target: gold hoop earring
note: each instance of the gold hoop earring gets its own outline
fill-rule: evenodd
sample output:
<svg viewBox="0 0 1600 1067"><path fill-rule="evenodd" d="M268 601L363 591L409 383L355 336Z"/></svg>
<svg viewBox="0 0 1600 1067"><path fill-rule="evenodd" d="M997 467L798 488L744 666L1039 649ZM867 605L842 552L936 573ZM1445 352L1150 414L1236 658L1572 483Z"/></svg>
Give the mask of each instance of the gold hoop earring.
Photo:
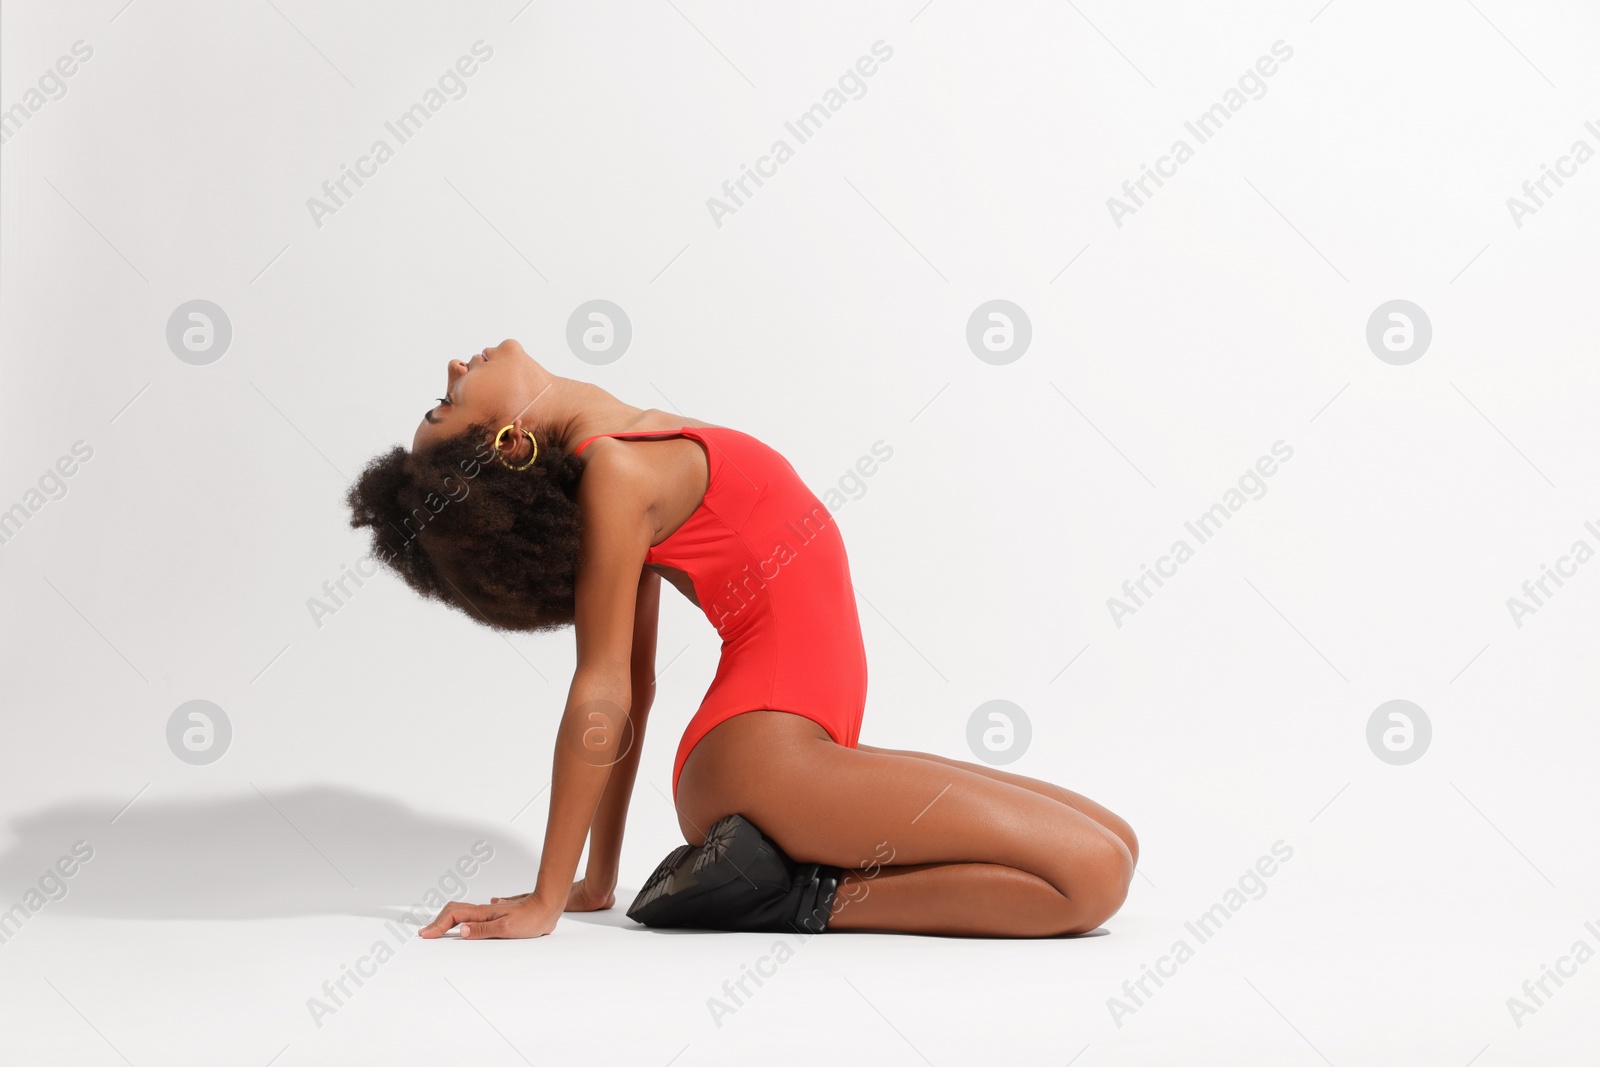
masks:
<svg viewBox="0 0 1600 1067"><path fill-rule="evenodd" d="M513 424L508 424L499 431L494 440L494 447L497 459L502 465L511 470L518 471L524 470L533 465L537 456L537 442L533 434L526 430L521 430L532 446L533 454L527 462L519 466L513 466L500 455L501 444L506 434L515 428Z"/></svg>

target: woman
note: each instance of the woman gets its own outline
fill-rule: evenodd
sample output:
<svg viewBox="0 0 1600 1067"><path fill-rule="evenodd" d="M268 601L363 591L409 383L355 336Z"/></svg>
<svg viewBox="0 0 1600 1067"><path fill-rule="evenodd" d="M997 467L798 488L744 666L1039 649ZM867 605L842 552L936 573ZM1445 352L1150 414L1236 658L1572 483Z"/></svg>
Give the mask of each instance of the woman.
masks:
<svg viewBox="0 0 1600 1067"><path fill-rule="evenodd" d="M556 740L547 831L535 889L485 905L451 903L421 934L437 938L458 925L464 938L536 937L551 932L561 912L612 908L625 818L652 703L660 582L664 578L705 612L724 642L716 677L677 748L672 795L685 841L650 877L628 914L648 925L803 931L867 930L1004 937L1036 937L1092 931L1118 910L1126 895L1139 848L1128 823L1095 802L1058 786L976 764L858 743L868 675L845 550L830 515L782 456L742 431L624 403L593 384L556 376L509 340L466 361L449 361L446 395L423 416L408 453L398 447L372 461L350 493L353 526L371 528L380 556L417 591L499 629L538 631L574 624L578 659ZM587 837L590 850L584 875L573 881Z"/></svg>

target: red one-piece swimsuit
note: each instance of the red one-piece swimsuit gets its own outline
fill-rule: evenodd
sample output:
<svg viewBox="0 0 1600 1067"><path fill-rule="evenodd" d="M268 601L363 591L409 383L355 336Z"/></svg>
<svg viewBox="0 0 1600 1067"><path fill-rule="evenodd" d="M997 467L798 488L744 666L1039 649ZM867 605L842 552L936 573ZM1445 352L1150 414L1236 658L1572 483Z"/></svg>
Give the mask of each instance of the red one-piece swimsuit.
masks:
<svg viewBox="0 0 1600 1067"><path fill-rule="evenodd" d="M687 755L711 729L735 715L756 709L795 713L819 723L838 744L856 748L865 705L867 663L844 543L832 515L781 454L748 434L726 427L684 427L678 430L625 431L588 437L573 450L576 455L598 437L690 437L704 445L709 459L709 482L702 503L683 525L647 551L645 562L679 569L691 578L698 602L721 638L721 658L714 679L679 743L672 773L673 799Z"/></svg>

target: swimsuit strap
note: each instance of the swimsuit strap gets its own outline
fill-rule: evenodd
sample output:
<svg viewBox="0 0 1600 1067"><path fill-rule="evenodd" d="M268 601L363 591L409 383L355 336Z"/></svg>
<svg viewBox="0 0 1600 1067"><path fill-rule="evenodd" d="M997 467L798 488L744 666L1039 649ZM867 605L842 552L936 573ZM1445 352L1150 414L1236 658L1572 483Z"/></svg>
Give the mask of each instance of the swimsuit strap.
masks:
<svg viewBox="0 0 1600 1067"><path fill-rule="evenodd" d="M581 442L573 449L572 454L577 455L592 441L601 437L663 436L673 436L687 434L695 437L695 428L684 426L677 430L664 430L654 431L650 430L622 431L592 435Z"/></svg>

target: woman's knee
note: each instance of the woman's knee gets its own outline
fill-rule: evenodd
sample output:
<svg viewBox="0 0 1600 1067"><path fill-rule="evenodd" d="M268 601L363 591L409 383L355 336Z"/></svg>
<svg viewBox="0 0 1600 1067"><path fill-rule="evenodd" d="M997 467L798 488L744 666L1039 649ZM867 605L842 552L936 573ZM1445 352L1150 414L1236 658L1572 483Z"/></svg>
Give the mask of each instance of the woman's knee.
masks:
<svg viewBox="0 0 1600 1067"><path fill-rule="evenodd" d="M1102 823L1105 827L1118 837L1128 849L1131 863L1136 866L1139 858L1139 845L1138 840L1131 826L1122 818L1108 811Z"/></svg>
<svg viewBox="0 0 1600 1067"><path fill-rule="evenodd" d="M1130 863L1136 866L1139 856L1139 842L1130 824L1122 818L1101 805L1094 804L1087 809L1079 809L1096 823L1108 837L1115 839L1127 853Z"/></svg>
<svg viewBox="0 0 1600 1067"><path fill-rule="evenodd" d="M1066 895L1069 905L1069 933L1083 933L1097 928L1118 911L1126 900L1134 873L1134 863L1126 847L1108 842L1103 847L1077 851L1073 858L1073 878Z"/></svg>

